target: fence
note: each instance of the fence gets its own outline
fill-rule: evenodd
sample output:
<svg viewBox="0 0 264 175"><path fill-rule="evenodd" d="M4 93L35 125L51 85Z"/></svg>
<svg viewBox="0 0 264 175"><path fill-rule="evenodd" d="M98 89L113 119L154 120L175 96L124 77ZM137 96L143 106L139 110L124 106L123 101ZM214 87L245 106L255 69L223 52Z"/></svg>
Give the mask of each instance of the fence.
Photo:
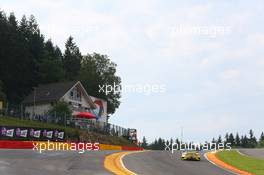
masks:
<svg viewBox="0 0 264 175"><path fill-rule="evenodd" d="M123 136L127 137L128 135L128 129L121 127L120 126L97 120L93 119L94 120L83 119L79 119L72 116L62 115L57 115L56 112L47 114L45 115L40 115L30 116L21 112L20 108L16 106L17 107L9 108L12 110L2 111L2 115L28 120L36 121L44 123L57 124L66 127L77 128L89 131L91 131L103 134L115 136Z"/></svg>
<svg viewBox="0 0 264 175"><path fill-rule="evenodd" d="M128 136L128 129L121 127L117 125L115 125L105 122L93 120L81 119L76 119L72 118L68 123L70 123L71 126L77 127L81 129L84 129L89 131L93 131L98 133L107 134L114 136Z"/></svg>

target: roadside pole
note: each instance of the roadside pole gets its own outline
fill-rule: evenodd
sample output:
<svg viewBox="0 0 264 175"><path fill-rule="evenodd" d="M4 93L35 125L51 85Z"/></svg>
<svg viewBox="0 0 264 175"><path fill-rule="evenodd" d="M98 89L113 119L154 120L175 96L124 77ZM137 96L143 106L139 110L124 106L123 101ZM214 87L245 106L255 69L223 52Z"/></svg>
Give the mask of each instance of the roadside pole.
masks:
<svg viewBox="0 0 264 175"><path fill-rule="evenodd" d="M181 144L183 141L183 127L181 125Z"/></svg>
<svg viewBox="0 0 264 175"><path fill-rule="evenodd" d="M64 124L66 128L66 113L64 113Z"/></svg>

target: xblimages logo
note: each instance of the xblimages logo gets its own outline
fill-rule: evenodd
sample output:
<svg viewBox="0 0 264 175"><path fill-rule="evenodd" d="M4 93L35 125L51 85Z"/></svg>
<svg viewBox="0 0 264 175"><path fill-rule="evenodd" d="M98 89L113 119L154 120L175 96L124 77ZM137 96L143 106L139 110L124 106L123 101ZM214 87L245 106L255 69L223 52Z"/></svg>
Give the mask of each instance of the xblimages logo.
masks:
<svg viewBox="0 0 264 175"><path fill-rule="evenodd" d="M210 151L216 152L218 150L226 150L230 151L232 149L231 147L231 143L222 143L224 142L218 143L198 143L191 142L189 143L184 142L186 143L180 142L181 143L174 142L172 143L165 143L165 151L171 151L172 155L175 151Z"/></svg>
<svg viewBox="0 0 264 175"><path fill-rule="evenodd" d="M211 38L215 38L217 37L230 35L232 32L232 27L223 25L225 26L209 25L211 26L203 25L204 26L196 25L187 25L177 24L179 25L171 26L169 29L170 32L169 33L171 37L175 37L187 35L196 36L207 36Z"/></svg>
<svg viewBox="0 0 264 175"><path fill-rule="evenodd" d="M165 93L167 89L165 84L140 84L122 85L118 85L114 83L113 85L108 84L100 85L99 86L99 93L104 93L107 95L111 93L115 93L113 94L120 93L140 93L145 95L149 95L153 93Z"/></svg>
<svg viewBox="0 0 264 175"><path fill-rule="evenodd" d="M46 142L33 142L33 151L37 151L37 152L41 153L45 151L76 151L81 154L82 153L83 153L86 151L97 151L100 149L99 145L101 144L97 143L89 143L79 142L77 143L73 142L69 143L61 142L50 142L49 140Z"/></svg>

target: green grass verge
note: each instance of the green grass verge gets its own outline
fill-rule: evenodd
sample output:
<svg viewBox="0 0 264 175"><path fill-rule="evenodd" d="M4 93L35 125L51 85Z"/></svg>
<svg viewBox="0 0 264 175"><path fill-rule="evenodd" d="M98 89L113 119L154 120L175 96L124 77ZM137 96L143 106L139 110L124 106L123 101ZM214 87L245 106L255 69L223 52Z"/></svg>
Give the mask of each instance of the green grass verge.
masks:
<svg viewBox="0 0 264 175"><path fill-rule="evenodd" d="M5 126L27 127L45 128L58 129L63 129L65 132L67 139L73 140L77 140L80 139L81 141L92 142L97 142L105 144L119 145L123 146L124 145L133 145L131 142L126 139L122 137L113 136L101 134L94 132L90 132L75 128L65 127L64 127L60 125L53 124L40 122L36 121L24 120L16 118L10 117L6 117L0 116L0 125Z"/></svg>
<svg viewBox="0 0 264 175"><path fill-rule="evenodd" d="M241 170L246 171L253 174L260 175L264 175L264 159L254 158L255 157L244 156L240 154L235 150L230 150L232 151L221 151L216 154L217 158L218 158L223 161L230 165L231 165Z"/></svg>
<svg viewBox="0 0 264 175"><path fill-rule="evenodd" d="M27 127L33 127L42 128L47 127L45 128L50 128L65 129L65 127L59 125L47 123L40 122L28 120L24 120L16 118L10 117L0 117L0 124L4 126L10 126ZM67 128L71 130L75 128Z"/></svg>

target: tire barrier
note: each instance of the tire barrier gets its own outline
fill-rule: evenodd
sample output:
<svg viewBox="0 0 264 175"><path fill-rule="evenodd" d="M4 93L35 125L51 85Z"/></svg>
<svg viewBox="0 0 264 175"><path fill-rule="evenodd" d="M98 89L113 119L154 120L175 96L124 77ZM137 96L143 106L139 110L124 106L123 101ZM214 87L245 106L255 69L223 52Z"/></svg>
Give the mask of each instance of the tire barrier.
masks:
<svg viewBox="0 0 264 175"><path fill-rule="evenodd" d="M23 141L15 141L11 140L13 141L9 140L11 141L5 140L0 140L0 149L33 149L34 145L33 147L33 142Z"/></svg>
<svg viewBox="0 0 264 175"><path fill-rule="evenodd" d="M78 144L80 143L71 142L73 143L67 142L58 142L34 141L24 141L6 140L0 140L0 149L32 149L37 145L38 147L41 146L48 148L50 146L47 144L52 144L60 148L62 147L69 148L72 143ZM131 151L135 151L144 150L140 147L134 146L122 146L114 145L102 144L98 144L99 150L118 150ZM92 144L88 146L92 149L95 147L95 143L93 144L91 143ZM89 144L89 143L86 143L86 145ZM70 150L68 149L63 149L66 150Z"/></svg>
<svg viewBox="0 0 264 175"><path fill-rule="evenodd" d="M127 151L142 151L143 149L144 148L133 146L122 146L122 150Z"/></svg>

